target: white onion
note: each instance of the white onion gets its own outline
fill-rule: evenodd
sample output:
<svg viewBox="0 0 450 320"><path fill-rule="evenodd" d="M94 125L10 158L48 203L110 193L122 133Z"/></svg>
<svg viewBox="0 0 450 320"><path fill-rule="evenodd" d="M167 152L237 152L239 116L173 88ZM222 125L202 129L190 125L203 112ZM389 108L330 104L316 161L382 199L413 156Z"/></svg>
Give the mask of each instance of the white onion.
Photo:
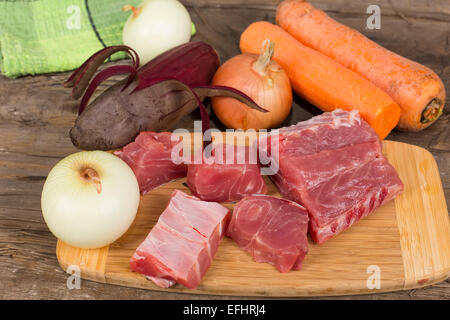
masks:
<svg viewBox="0 0 450 320"><path fill-rule="evenodd" d="M43 188L41 200L41 206L44 219L52 233L59 239L73 246L83 248L97 248L105 246L113 242L125 233L132 223L136 215L140 199L139 187L136 177L128 165L122 160L116 156L103 151L83 151L71 155L63 159L50 171Z"/></svg>
<svg viewBox="0 0 450 320"><path fill-rule="evenodd" d="M136 8L129 6L123 7L126 9L132 9L133 13L129 18L126 23L123 30L123 43L134 49L139 55L142 65L149 61L158 55L176 46L189 42L192 30L191 21L189 14L185 7L179 2L175 0L147 0Z"/></svg>

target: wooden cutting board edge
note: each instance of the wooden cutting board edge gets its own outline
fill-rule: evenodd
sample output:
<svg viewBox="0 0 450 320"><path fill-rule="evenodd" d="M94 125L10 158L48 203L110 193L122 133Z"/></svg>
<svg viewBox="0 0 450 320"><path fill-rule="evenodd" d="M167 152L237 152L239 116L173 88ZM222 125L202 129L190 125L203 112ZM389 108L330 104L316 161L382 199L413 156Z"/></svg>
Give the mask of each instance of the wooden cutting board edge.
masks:
<svg viewBox="0 0 450 320"><path fill-rule="evenodd" d="M406 176L400 174L400 178L405 184L419 185L420 189L410 190L405 189L403 193L413 193L415 195L398 197L394 200L396 208L397 226L399 230L401 247L405 277L404 289L411 289L429 285L446 280L450 275L450 224L447 205L437 164L431 153L423 148L405 143L386 141L383 148L390 163L395 167L403 166L407 167L407 171L417 173ZM419 181L434 181L433 185L419 183ZM406 183L406 179L414 180ZM409 216L414 214L414 220ZM412 202L412 198L419 201Z"/></svg>
<svg viewBox="0 0 450 320"><path fill-rule="evenodd" d="M450 276L450 225L447 206L437 165L431 153L423 148L399 142L385 141L384 146L388 159L394 166L398 166L400 159L412 159L405 156L411 152L417 161L406 161L400 164L413 167L418 174L427 173L432 175L437 184L432 186L426 185L420 188L421 197L418 202L410 203L406 197L398 197L394 200L396 208L404 208L410 206L419 206L423 210L419 212L415 211L416 215L415 219L411 219L406 214L406 210L396 210L397 225L399 230L404 272L404 279L390 279L391 287L384 286L380 289L371 289L348 286L337 289L325 289L321 291L307 292L303 289L293 287L287 295L285 292L262 287L247 293L230 290L216 291L205 288L200 291L187 289L182 286L167 289L157 288L150 281L144 282L123 282L121 278L112 273L107 272L106 264L108 258L109 246L93 250L85 250L72 247L58 240L56 248L57 259L62 269L66 272L71 265L79 266L82 278L87 280L130 287L162 291L198 294L241 296L293 297L318 296L330 296L379 293L413 289L432 285L445 280ZM426 223L417 224L417 221L426 221ZM414 227L415 232L407 231ZM402 181L407 177L401 176ZM424 191L431 191L431 195ZM425 177L413 177L413 179ZM426 210L431 210L431 214Z"/></svg>

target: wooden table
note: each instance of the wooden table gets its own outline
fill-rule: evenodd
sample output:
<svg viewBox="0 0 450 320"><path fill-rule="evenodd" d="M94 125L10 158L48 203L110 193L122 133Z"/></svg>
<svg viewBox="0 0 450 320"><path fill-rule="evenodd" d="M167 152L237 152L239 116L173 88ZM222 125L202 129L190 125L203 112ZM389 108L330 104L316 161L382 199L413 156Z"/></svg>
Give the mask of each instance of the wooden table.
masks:
<svg viewBox="0 0 450 320"><path fill-rule="evenodd" d="M56 240L48 230L42 218L40 207L40 196L42 187L49 170L63 157L76 151L69 139L68 132L76 116L77 102L70 99L70 92L61 85L69 73L58 73L10 80L0 76L0 295L0 299L203 299L208 297L192 295L156 292L83 281L79 290L69 290L66 286L67 275L60 268L55 256ZM342 23L357 29L387 48L426 65L438 73L447 88L447 97L450 93L450 4L447 0L404 0L400 1L382 0L375 2L381 7L381 30L366 30L367 7L374 1L317 0L312 2ZM239 52L238 43L239 35L251 21L264 20L274 21L274 9L278 0L184 0L199 31L195 38L207 41L217 49L223 62ZM447 99L446 109L440 119L429 128L419 133L392 132L387 139L406 142L426 148L434 155L439 167L447 201L450 205L450 107ZM422 299L427 298L450 299L450 282L448 281L425 288L407 291L360 296L340 297L344 299ZM320 112L315 108L296 96L293 111L285 124L296 123ZM179 126L191 128L193 119L199 119L199 114L195 112ZM113 83L114 79L106 82L101 88L100 92ZM214 124L220 128L220 124L214 119ZM231 299L237 297L213 297Z"/></svg>

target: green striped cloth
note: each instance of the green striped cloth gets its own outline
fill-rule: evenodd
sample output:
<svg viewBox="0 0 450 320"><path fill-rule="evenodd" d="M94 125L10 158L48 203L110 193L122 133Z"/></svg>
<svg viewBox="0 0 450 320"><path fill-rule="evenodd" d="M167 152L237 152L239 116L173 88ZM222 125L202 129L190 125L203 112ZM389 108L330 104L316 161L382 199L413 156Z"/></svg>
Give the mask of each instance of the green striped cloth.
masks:
<svg viewBox="0 0 450 320"><path fill-rule="evenodd" d="M123 26L131 12L122 12L121 8L126 4L137 5L143 0L0 0L0 72L9 77L70 70L77 68L92 54L105 46L121 44ZM117 53L110 59L115 60L126 57L124 53Z"/></svg>

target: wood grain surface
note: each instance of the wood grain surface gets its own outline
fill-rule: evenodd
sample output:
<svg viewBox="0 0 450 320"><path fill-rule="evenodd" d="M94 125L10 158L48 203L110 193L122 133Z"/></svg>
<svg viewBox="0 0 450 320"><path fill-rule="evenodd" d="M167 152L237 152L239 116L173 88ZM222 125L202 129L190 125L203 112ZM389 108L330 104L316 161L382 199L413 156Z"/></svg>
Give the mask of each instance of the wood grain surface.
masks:
<svg viewBox="0 0 450 320"><path fill-rule="evenodd" d="M68 132L75 118L78 102L70 100L70 91L61 85L70 73L58 73L12 79L0 78L0 284L0 299L200 299L205 299L205 295L171 293L122 287L82 280L81 289L68 290L66 284L67 276L59 267L55 254L56 240L49 232L42 218L40 207L40 195L45 178L57 161L76 150L69 141ZM430 67L441 77L450 97L450 2L446 0L380 0L376 1L312 0L312 3L323 9L338 21L356 29L387 48ZM279 1L271 0L184 0L198 31L195 38L207 41L217 49L223 62L239 52L238 43L239 35L250 22L262 19L274 21L274 9ZM438 121L420 133L394 131L388 136L389 140L401 141L423 147L432 153L437 163L447 203L450 203L450 109L448 98L444 113ZM388 293L340 297L342 299L450 299L450 283L448 280L425 288ZM284 124L295 123L320 113L317 109L296 96L293 111ZM376 3L381 7L381 30L366 30L367 6ZM199 114L195 112L181 123L180 127L192 128L192 119L199 119ZM99 94L118 79L112 78L100 86ZM210 298L235 299L240 297L211 295ZM213 126L223 128L213 117Z"/></svg>
<svg viewBox="0 0 450 320"><path fill-rule="evenodd" d="M107 283L161 291L224 295L292 297L355 294L410 289L446 280L450 273L450 226L447 208L437 167L432 155L422 148L398 142L384 141L384 152L404 183L405 188L402 194L334 238L321 245L317 245L310 241L308 254L303 262L302 270L280 273L271 264L254 262L250 255L239 248L232 239L226 238L221 242L216 257L196 290L192 290L180 285L167 289L161 289L142 275L130 271L129 261L139 244L144 240L166 206L175 189L190 193L184 183L186 179L180 179L157 188L141 198L138 214L133 224L124 236L109 246L99 249L79 249L58 241L57 250L58 260L64 271L70 266L79 266L83 278ZM379 273L380 287L375 289L367 286L367 281L375 270ZM280 197L278 190L267 178L268 194ZM232 210L234 204L228 203L227 207Z"/></svg>

